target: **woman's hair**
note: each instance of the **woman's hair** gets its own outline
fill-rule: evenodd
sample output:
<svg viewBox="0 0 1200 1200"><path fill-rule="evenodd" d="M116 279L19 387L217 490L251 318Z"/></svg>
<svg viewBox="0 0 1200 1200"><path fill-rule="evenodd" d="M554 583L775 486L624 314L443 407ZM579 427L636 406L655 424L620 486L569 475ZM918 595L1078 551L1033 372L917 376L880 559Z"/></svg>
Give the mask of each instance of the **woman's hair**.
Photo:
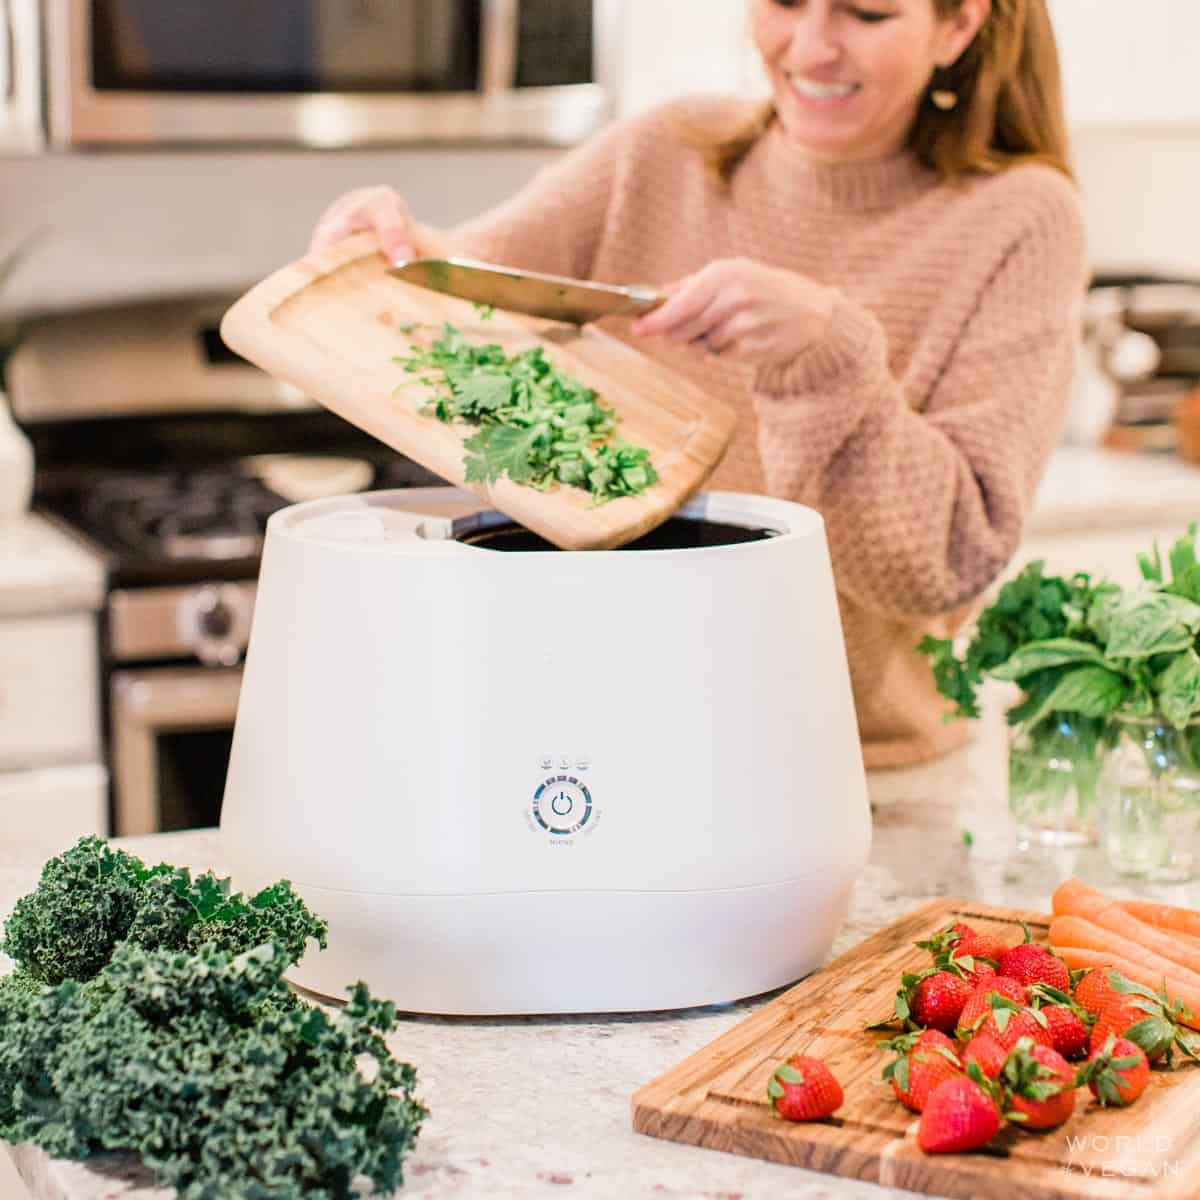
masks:
<svg viewBox="0 0 1200 1200"><path fill-rule="evenodd" d="M937 71L921 103L909 137L909 146L925 165L952 179L970 173L995 173L1021 162L1043 162L1071 176L1057 52L1045 0L992 0L990 14L968 47L949 68ZM736 165L776 118L773 103L769 100L745 110L724 127L704 126L682 119L676 122L676 133L687 144L700 150L710 168L724 179L730 178ZM937 107L930 97L934 89L954 92L958 101L948 112ZM941 19L958 10L963 0L930 0Z"/></svg>

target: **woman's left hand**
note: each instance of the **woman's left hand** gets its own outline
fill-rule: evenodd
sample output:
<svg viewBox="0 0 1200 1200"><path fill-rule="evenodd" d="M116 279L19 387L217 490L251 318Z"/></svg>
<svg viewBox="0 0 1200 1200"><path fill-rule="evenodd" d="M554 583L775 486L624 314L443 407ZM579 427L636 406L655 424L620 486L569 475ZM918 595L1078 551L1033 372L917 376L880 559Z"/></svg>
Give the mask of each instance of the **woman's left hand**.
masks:
<svg viewBox="0 0 1200 1200"><path fill-rule="evenodd" d="M631 324L631 332L638 336L663 336L676 341L696 343L711 353L775 363L787 362L821 338L828 325L837 293L797 273L744 258L715 259L697 272L663 287L669 299Z"/></svg>

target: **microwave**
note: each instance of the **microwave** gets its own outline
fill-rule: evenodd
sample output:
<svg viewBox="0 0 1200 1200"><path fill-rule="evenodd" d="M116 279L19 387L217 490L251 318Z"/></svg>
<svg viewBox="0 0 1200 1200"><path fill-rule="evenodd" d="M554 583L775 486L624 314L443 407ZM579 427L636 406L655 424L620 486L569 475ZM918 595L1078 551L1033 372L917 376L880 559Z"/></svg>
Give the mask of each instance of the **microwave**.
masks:
<svg viewBox="0 0 1200 1200"><path fill-rule="evenodd" d="M433 142L518 142L566 144L582 140L611 115L615 57L624 0L252 0L44 0L50 141L57 147L250 143L342 147Z"/></svg>
<svg viewBox="0 0 1200 1200"><path fill-rule="evenodd" d="M41 30L38 0L0 0L0 153L26 153L40 149L44 142L42 115Z"/></svg>

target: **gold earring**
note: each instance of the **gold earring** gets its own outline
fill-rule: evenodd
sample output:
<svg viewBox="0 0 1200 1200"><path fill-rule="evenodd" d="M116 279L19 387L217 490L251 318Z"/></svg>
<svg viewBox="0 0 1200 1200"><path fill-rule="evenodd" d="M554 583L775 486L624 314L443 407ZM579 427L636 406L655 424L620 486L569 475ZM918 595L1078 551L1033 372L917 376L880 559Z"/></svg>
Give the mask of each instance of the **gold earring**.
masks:
<svg viewBox="0 0 1200 1200"><path fill-rule="evenodd" d="M958 96L955 92L944 89L933 89L930 94L931 100L935 107L942 111L950 111L955 107L958 101Z"/></svg>

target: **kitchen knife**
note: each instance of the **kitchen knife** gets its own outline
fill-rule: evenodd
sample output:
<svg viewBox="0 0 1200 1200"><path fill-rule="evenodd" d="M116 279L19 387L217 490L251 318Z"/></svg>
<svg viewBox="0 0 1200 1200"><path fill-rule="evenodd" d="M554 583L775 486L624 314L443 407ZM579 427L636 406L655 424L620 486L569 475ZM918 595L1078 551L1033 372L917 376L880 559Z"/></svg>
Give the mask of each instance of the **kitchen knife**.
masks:
<svg viewBox="0 0 1200 1200"><path fill-rule="evenodd" d="M655 307L665 298L649 285L618 286L516 269L463 259L413 259L396 263L388 271L389 275L421 287L493 307L580 325L606 316L642 314Z"/></svg>

